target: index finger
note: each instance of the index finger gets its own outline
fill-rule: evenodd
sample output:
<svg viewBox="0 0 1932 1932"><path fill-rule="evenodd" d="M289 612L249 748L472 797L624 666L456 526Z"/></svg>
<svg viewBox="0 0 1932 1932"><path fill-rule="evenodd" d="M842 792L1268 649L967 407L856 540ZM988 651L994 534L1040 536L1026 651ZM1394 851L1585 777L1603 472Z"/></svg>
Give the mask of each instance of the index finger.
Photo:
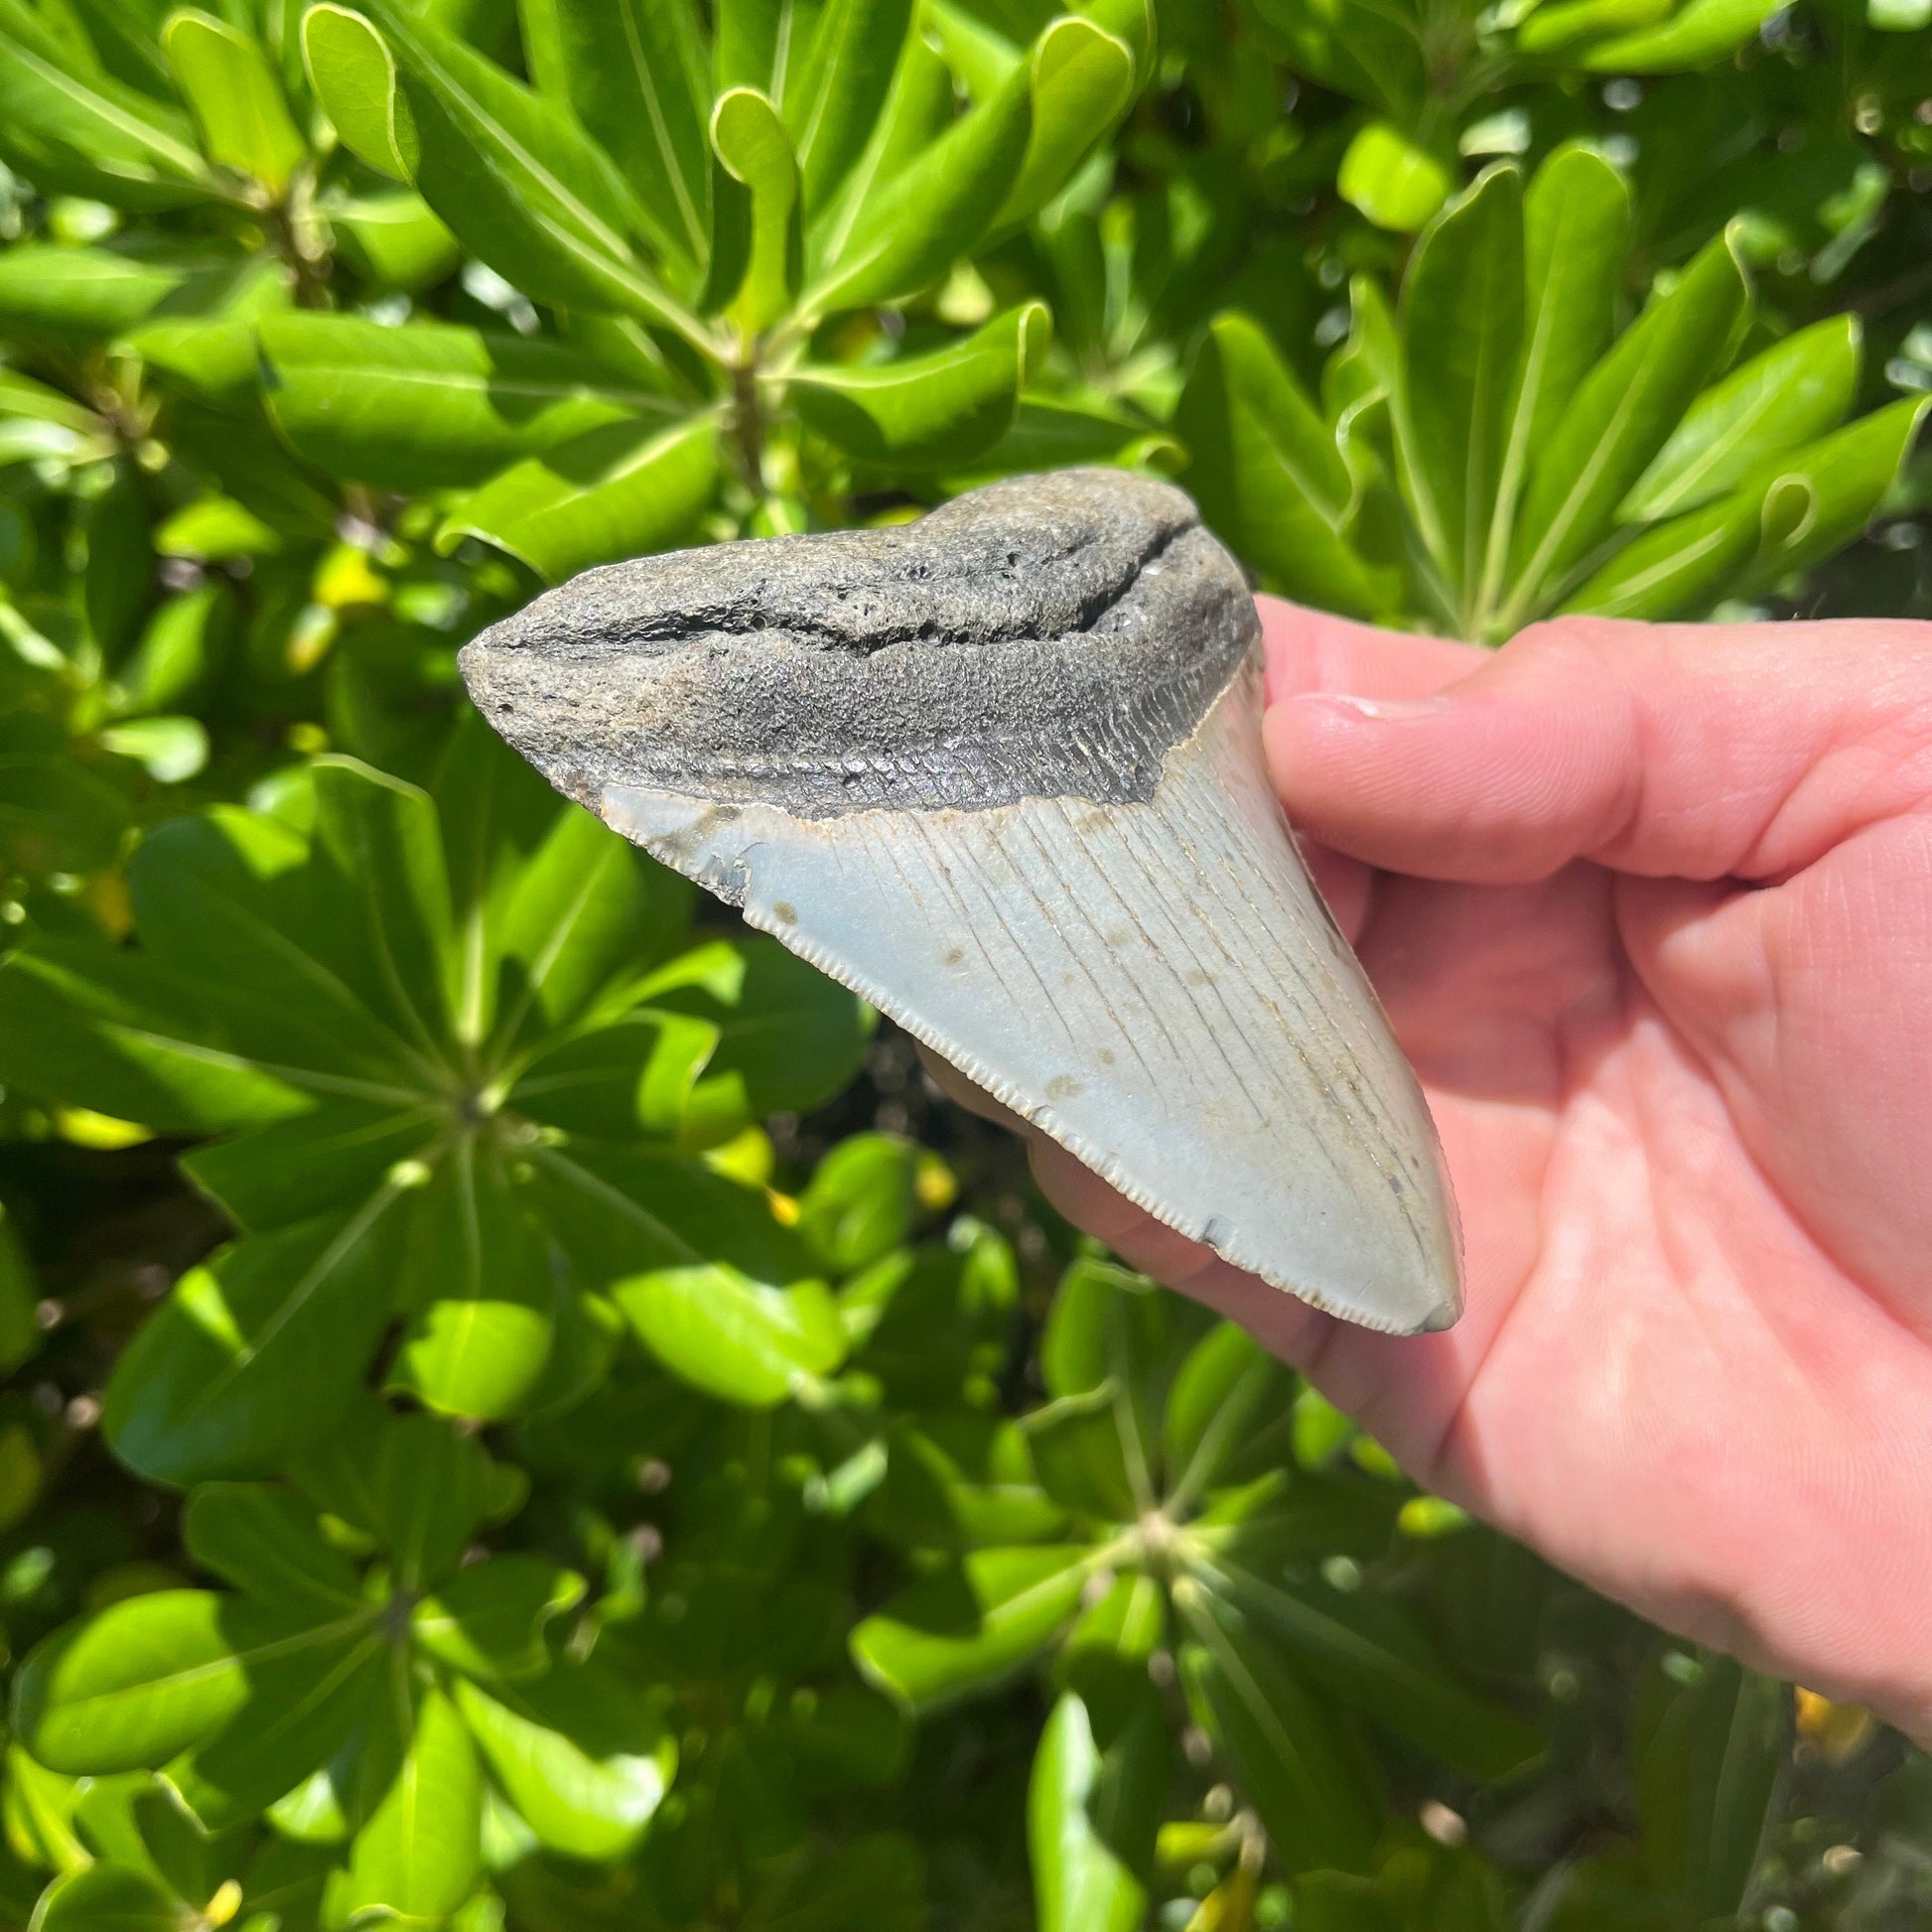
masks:
<svg viewBox="0 0 1932 1932"><path fill-rule="evenodd" d="M1480 647L1417 633L1395 632L1264 595L1257 598L1267 663L1267 697L1270 704L1302 692L1319 691L1385 699L1428 697L1472 672L1492 655Z"/></svg>

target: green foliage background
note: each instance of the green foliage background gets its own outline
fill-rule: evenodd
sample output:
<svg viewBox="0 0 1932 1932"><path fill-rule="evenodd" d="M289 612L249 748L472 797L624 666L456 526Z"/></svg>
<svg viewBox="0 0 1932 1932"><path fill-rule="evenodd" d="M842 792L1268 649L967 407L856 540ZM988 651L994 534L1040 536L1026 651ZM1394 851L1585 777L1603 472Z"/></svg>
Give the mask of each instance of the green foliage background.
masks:
<svg viewBox="0 0 1932 1932"><path fill-rule="evenodd" d="M1668 1640L1404 1481L1382 1450L1236 1331L1120 1269L1041 1207L1010 1143L932 1103L902 1037L547 791L463 707L454 654L471 632L580 566L676 544L897 519L988 477L1080 462L1175 475L1266 587L1351 614L1492 641L1552 612L1932 615L1927 463L1911 446L1932 373L1932 11L1914 0L0 0L0 1602L11 1691L0 1801L0 1923L55 1932L414 1927L1369 1932L1917 1926L1932 1900L1932 1766L1865 1718Z"/></svg>

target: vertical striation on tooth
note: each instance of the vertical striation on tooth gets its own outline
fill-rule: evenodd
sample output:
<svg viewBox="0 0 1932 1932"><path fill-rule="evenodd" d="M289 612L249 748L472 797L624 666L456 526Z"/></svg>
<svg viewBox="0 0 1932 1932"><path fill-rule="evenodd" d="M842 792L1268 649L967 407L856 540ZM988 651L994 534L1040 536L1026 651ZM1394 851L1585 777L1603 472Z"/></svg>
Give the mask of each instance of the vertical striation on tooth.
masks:
<svg viewBox="0 0 1932 1932"><path fill-rule="evenodd" d="M1360 969L1314 893L1268 784L1259 744L1258 621L1239 571L1177 488L1114 472L1070 472L990 485L897 529L738 543L589 571L479 637L463 651L464 677L483 714L562 790L878 1006L1166 1223L1311 1304L1368 1325L1405 1332L1448 1324L1460 1308L1455 1220L1427 1108Z"/></svg>

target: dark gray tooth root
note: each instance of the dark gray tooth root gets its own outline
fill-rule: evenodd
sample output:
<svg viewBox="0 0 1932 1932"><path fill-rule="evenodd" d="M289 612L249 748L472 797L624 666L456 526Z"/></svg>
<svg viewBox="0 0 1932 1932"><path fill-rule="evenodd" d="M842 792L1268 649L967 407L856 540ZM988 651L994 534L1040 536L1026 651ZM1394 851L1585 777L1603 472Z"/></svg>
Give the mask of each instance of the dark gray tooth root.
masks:
<svg viewBox="0 0 1932 1932"><path fill-rule="evenodd" d="M467 685L485 718L563 791L865 997L1169 1225L1319 1309L1400 1333L1449 1325L1461 1306L1455 1216L1428 1109L1363 974L1311 886L1268 782L1260 745L1259 623L1240 571L1173 486L1113 471L1076 471L994 483L895 529L742 542L590 570L473 640L461 655Z"/></svg>

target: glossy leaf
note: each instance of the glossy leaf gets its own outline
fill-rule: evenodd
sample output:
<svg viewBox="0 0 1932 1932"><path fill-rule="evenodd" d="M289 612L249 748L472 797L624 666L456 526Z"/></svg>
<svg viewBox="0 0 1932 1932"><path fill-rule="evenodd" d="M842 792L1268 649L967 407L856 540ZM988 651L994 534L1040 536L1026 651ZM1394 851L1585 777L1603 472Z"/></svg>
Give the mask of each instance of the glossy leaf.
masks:
<svg viewBox="0 0 1932 1932"><path fill-rule="evenodd" d="M356 1908L381 1907L400 1917L437 1922L467 1899L480 1873L483 1782L475 1745L449 1698L434 1690L425 1693L415 1707L413 1733L395 1780L354 1842L350 1852L347 1891Z"/></svg>
<svg viewBox="0 0 1932 1932"><path fill-rule="evenodd" d="M806 423L860 462L882 467L931 469L967 462L994 446L1013 424L1019 391L1044 357L1051 327L1043 304L1031 304L1001 316L953 346L874 367L802 367L789 377L789 388Z"/></svg>
<svg viewBox="0 0 1932 1932"><path fill-rule="evenodd" d="M956 1570L914 1585L856 1627L851 1639L854 1658L868 1680L914 1711L925 1712L994 1686L1028 1667L1072 1616L1095 1563L1092 1552L1072 1545L972 1551Z"/></svg>
<svg viewBox="0 0 1932 1932"><path fill-rule="evenodd" d="M396 60L378 30L360 14L345 7L323 4L310 7L302 20L302 42L307 69L318 99L346 146L372 169L400 181L412 180L421 153L411 105L401 91Z"/></svg>
<svg viewBox="0 0 1932 1932"><path fill-rule="evenodd" d="M824 0L807 48L786 73L778 96L795 151L804 206L815 210L826 204L842 183L872 133L890 89L912 19L910 0Z"/></svg>
<svg viewBox="0 0 1932 1932"><path fill-rule="evenodd" d="M710 231L706 121L710 98L695 11L685 0L521 0L520 10L531 50L535 77L544 94L566 105L611 156L635 191L638 212L654 242L687 269L703 261Z"/></svg>
<svg viewBox="0 0 1932 1932"><path fill-rule="evenodd" d="M1488 170L1434 220L1419 241L1403 282L1400 319L1407 359L1405 374L1413 455L1404 477L1427 480L1426 495L1412 492L1412 511L1450 585L1471 588L1480 576L1509 434L1509 412L1523 345L1524 236L1520 174L1511 166Z"/></svg>
<svg viewBox="0 0 1932 1932"><path fill-rule="evenodd" d="M1368 123L1355 135L1340 163L1336 191L1380 227L1413 234L1439 209L1449 193L1450 178L1440 161L1385 120Z"/></svg>
<svg viewBox="0 0 1932 1932"><path fill-rule="evenodd" d="M559 345L429 323L390 329L342 315L287 314L265 323L260 334L268 371L268 401L277 427L299 454L337 476L405 490L459 483L606 425L645 417L662 422L670 412L663 398L621 381Z"/></svg>
<svg viewBox="0 0 1932 1932"><path fill-rule="evenodd" d="M1861 330L1857 317L1845 315L1801 331L1737 368L1700 397L1618 510L1623 521L1651 521L1711 502L1753 474L1769 460L1823 435L1843 419L1854 399L1861 363Z"/></svg>
<svg viewBox="0 0 1932 1932"><path fill-rule="evenodd" d="M1259 1575L1236 1561L1221 1559L1214 1567L1217 1585L1253 1624L1263 1628L1311 1671L1317 1671L1365 1713L1468 1776L1495 1779L1514 1771L1539 1753L1544 1741L1534 1726L1462 1686L1421 1629L1395 1602L1380 1597L1344 1596L1324 1583Z"/></svg>
<svg viewBox="0 0 1932 1932"><path fill-rule="evenodd" d="M991 224L995 195L1013 181L1027 151L1033 115L1029 74L1021 69L993 96L969 111L894 180L884 183L860 210L835 259L800 300L805 314L819 315L885 301L930 281L973 246Z"/></svg>
<svg viewBox="0 0 1932 1932"><path fill-rule="evenodd" d="M722 93L711 113L709 139L719 172L712 197L714 226L703 306L710 310L729 306L741 329L753 336L782 315L791 303L802 269L799 169L783 122L770 100L755 89L740 87Z"/></svg>
<svg viewBox="0 0 1932 1932"><path fill-rule="evenodd" d="M1612 336L1615 301L1631 227L1630 192L1622 176L1594 148L1568 143L1537 169L1523 196L1526 296L1521 354L1484 555L1476 606L1481 614L1493 612L1502 593L1515 521L1532 460Z"/></svg>
<svg viewBox="0 0 1932 1932"><path fill-rule="evenodd" d="M1582 383L1532 467L1514 546L1512 608L1518 611L1600 540L1618 503L1668 440L1681 417L1722 356L1746 298L1745 283L1727 237L1719 237L1699 255L1668 294L1658 298Z"/></svg>
<svg viewBox="0 0 1932 1932"><path fill-rule="evenodd" d="M526 1553L510 1553L460 1570L415 1606L411 1619L413 1639L422 1650L452 1668L477 1678L511 1680L541 1675L550 1662L543 1640L544 1626L580 1601L586 1588L580 1576Z"/></svg>
<svg viewBox="0 0 1932 1932"><path fill-rule="evenodd" d="M1039 37L1030 54L1032 110L1027 149L1017 176L994 220L1002 228L1032 216L1053 197L1088 151L1126 111L1134 92L1137 65L1134 47L1087 15L1070 14L1052 22Z"/></svg>
<svg viewBox="0 0 1932 1932"><path fill-rule="evenodd" d="M30 1654L14 1684L12 1713L15 1728L39 1761L56 1770L100 1774L159 1765L219 1729L247 1701L249 1670L273 1656L320 1648L334 1638L329 1628L271 1628L252 1643L231 1639L224 1598L210 1592L177 1589L134 1596L59 1633Z"/></svg>
<svg viewBox="0 0 1932 1932"><path fill-rule="evenodd" d="M465 1682L456 1686L455 1699L492 1776L542 1845L567 1857L608 1862L621 1858L634 1845L664 1798L675 1760L673 1745L633 1696L604 1697L594 1715L580 1705L581 1698L598 1696L594 1688L558 1697L571 1674L560 1674L557 1681L539 1688L532 1716Z"/></svg>
<svg viewBox="0 0 1932 1932"><path fill-rule="evenodd" d="M1380 609L1383 595L1344 534L1354 498L1353 483L1329 429L1260 329L1244 317L1230 315L1217 318L1200 347L1173 423L1191 456L1185 479L1212 527L1263 570L1271 587L1306 601L1366 617Z"/></svg>
<svg viewBox="0 0 1932 1932"><path fill-rule="evenodd" d="M714 418L704 415L665 430L652 423L614 423L592 430L514 466L455 506L442 532L446 545L463 535L478 536L511 553L554 582L586 566L670 546L709 500L718 471L718 427Z"/></svg>
<svg viewBox="0 0 1932 1932"><path fill-rule="evenodd" d="M1042 1932L1132 1932L1144 1923L1148 1900L1145 1886L1105 1837L1091 1810L1102 1777L1101 1757L1084 1704L1072 1693L1064 1693L1051 1710L1034 1759L1028 1799L1029 1848L1035 1883L1037 1922Z"/></svg>
<svg viewBox="0 0 1932 1932"><path fill-rule="evenodd" d="M1772 1797L1788 1746L1789 1695L1782 1685L1747 1671L1731 1660L1713 1656L1701 1662L1689 1684L1658 1687L1661 1706L1636 1763L1636 1779L1644 1861L1657 1881L1699 1919L1735 1913L1756 1865Z"/></svg>
<svg viewBox="0 0 1932 1932"><path fill-rule="evenodd" d="M183 1484L211 1476L268 1475L290 1449L330 1428L350 1402L363 1365L389 1315L387 1269L394 1194L382 1190L347 1221L309 1222L232 1247L183 1278L121 1356L106 1387L102 1425L117 1455L152 1481Z"/></svg>
<svg viewBox="0 0 1932 1932"><path fill-rule="evenodd" d="M543 1375L551 1345L557 1303L540 1229L531 1222L498 1157L467 1138L458 1143L427 1185L411 1197L403 1266L415 1305L389 1373L389 1385L442 1414L499 1418L520 1412Z"/></svg>
<svg viewBox="0 0 1932 1932"><path fill-rule="evenodd" d="M1355 1750L1331 1716L1264 1639L1234 1611L1191 1584L1181 1584L1174 1595L1191 1641L1181 1657L1185 1683L1199 1718L1226 1755L1268 1832L1272 1850L1290 1871L1315 1867L1359 1871L1367 1868L1380 1807Z"/></svg>
<svg viewBox="0 0 1932 1932"><path fill-rule="evenodd" d="M192 8L171 15L162 33L168 59L202 132L204 146L209 158L254 177L273 193L280 193L306 154L306 144L289 114L281 83L259 42L230 24Z"/></svg>

